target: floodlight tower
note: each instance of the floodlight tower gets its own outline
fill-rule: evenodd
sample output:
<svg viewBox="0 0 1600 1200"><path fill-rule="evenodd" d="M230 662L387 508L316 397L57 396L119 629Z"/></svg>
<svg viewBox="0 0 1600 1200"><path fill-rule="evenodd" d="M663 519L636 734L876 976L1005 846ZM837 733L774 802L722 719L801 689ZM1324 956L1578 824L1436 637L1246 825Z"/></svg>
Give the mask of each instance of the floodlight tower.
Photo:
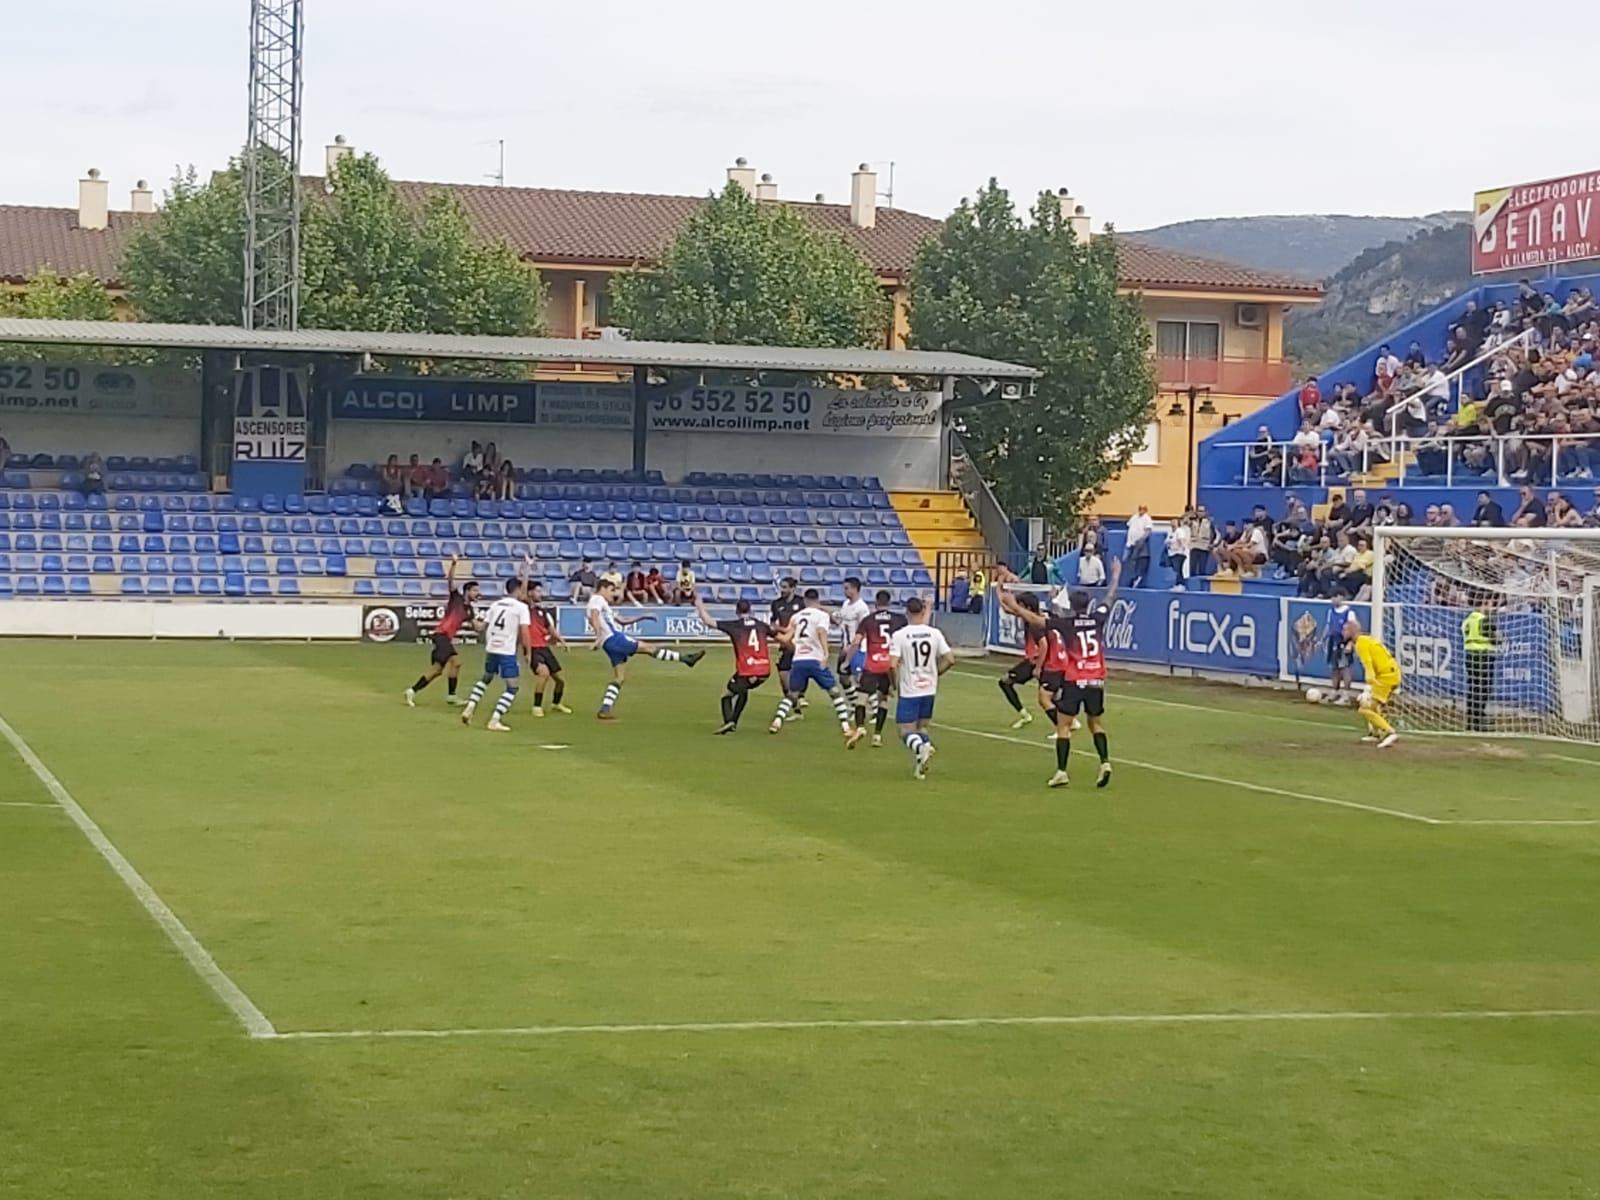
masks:
<svg viewBox="0 0 1600 1200"><path fill-rule="evenodd" d="M300 225L301 201L299 179L302 92L303 0L250 0L250 104L243 174L246 225L243 321L245 328L295 330L299 317Z"/></svg>

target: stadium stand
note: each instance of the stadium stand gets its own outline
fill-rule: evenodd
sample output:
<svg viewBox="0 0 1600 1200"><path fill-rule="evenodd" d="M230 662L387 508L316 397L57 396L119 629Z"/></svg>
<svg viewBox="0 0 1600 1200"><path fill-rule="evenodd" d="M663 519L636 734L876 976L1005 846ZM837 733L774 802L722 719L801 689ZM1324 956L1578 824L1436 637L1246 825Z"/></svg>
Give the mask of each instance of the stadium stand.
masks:
<svg viewBox="0 0 1600 1200"><path fill-rule="evenodd" d="M371 466L356 465L325 494L249 499L209 494L193 460L139 460L107 456L108 491L85 497L75 487L72 458L13 454L0 478L0 596L443 598L446 560L459 555L466 573L483 580L515 576L525 554L534 557L534 573L558 595L582 560L623 571L634 561L659 566L670 579L684 560L692 564L711 599L766 598L774 578L788 573L838 599L841 580L850 573L898 593L932 588L930 573L878 478L695 473L671 487L659 475L587 470L526 471L513 500L409 499L390 512L377 495Z"/></svg>

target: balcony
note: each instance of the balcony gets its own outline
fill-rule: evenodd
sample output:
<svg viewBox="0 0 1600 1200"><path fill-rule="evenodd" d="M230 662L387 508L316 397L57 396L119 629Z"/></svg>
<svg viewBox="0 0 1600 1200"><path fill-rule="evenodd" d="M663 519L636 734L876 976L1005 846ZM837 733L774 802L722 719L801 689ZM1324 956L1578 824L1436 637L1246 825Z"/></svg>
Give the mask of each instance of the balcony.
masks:
<svg viewBox="0 0 1600 1200"><path fill-rule="evenodd" d="M1208 388L1216 394L1269 398L1276 398L1290 389L1290 364L1284 361L1241 358L1203 359L1158 356L1156 360L1158 386L1164 390L1194 386Z"/></svg>

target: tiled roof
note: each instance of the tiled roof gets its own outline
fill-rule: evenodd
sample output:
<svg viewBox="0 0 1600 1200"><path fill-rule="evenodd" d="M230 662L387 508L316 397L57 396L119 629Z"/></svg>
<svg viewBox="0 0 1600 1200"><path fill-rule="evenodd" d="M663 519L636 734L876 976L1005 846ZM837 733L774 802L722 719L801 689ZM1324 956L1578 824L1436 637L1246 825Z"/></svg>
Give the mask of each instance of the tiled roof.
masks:
<svg viewBox="0 0 1600 1200"><path fill-rule="evenodd" d="M110 213L108 229L100 231L83 230L77 226L77 209L0 205L0 282L22 282L48 267L64 277L87 273L108 284L120 283L119 262L131 233L145 217L123 212Z"/></svg>
<svg viewBox="0 0 1600 1200"><path fill-rule="evenodd" d="M524 258L539 262L623 265L656 259L706 199L698 197L396 181L401 196L418 203L434 191L447 190L459 200L480 237L504 241ZM118 263L131 231L146 217L112 212L107 231L78 230L74 209L0 205L0 281L23 281L47 265L65 276L87 272L109 283L119 282ZM1321 286L1305 280L1117 238L1119 273L1124 286L1320 296ZM921 244L940 230L941 221L903 210L879 208L873 230L855 228L846 205L787 202L813 226L843 235L881 276L897 277L909 272ZM320 191L320 178L306 181Z"/></svg>

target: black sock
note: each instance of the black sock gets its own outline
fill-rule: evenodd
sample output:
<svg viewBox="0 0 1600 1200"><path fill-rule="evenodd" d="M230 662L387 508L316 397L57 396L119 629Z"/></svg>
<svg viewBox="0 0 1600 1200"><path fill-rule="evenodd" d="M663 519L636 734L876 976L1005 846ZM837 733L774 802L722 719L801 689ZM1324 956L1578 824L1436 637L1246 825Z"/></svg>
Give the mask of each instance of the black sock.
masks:
<svg viewBox="0 0 1600 1200"><path fill-rule="evenodd" d="M563 680L556 680L553 695L553 703L559 705L562 703L564 695L565 685Z"/></svg>
<svg viewBox="0 0 1600 1200"><path fill-rule="evenodd" d="M458 676L447 676L447 690L449 695L453 696L457 694L458 680Z"/></svg>
<svg viewBox="0 0 1600 1200"><path fill-rule="evenodd" d="M542 690L534 692L534 706L543 708L544 698Z"/></svg>
<svg viewBox="0 0 1600 1200"><path fill-rule="evenodd" d="M1068 767L1071 745L1069 737L1057 737L1055 744L1058 770L1065 771Z"/></svg>
<svg viewBox="0 0 1600 1200"><path fill-rule="evenodd" d="M750 694L747 690L739 692L733 700L732 721L736 724L742 716L749 699Z"/></svg>
<svg viewBox="0 0 1600 1200"><path fill-rule="evenodd" d="M1059 717L1058 710L1053 706L1045 710L1045 714L1048 721L1053 725L1057 724Z"/></svg>
<svg viewBox="0 0 1600 1200"><path fill-rule="evenodd" d="M875 732L881 735L887 719L888 711L886 703L880 702L875 721Z"/></svg>
<svg viewBox="0 0 1600 1200"><path fill-rule="evenodd" d="M1103 732L1094 732L1093 737L1094 745L1100 760L1103 764L1109 760L1108 740L1107 735Z"/></svg>
<svg viewBox="0 0 1600 1200"><path fill-rule="evenodd" d="M854 709L854 719L855 723L858 728L865 726L867 710L865 704L858 704Z"/></svg>
<svg viewBox="0 0 1600 1200"><path fill-rule="evenodd" d="M412 689L415 692L419 692L425 688L431 680L426 676L419 676L418 680L413 684Z"/></svg>
<svg viewBox="0 0 1600 1200"><path fill-rule="evenodd" d="M1010 706L1016 711L1021 712L1023 707L1022 703L1017 693L1015 685L1007 678L1003 678L998 681L998 685Z"/></svg>
<svg viewBox="0 0 1600 1200"><path fill-rule="evenodd" d="M733 719L732 713L733 709L733 696L725 693L719 700L723 723L726 725L732 723Z"/></svg>

